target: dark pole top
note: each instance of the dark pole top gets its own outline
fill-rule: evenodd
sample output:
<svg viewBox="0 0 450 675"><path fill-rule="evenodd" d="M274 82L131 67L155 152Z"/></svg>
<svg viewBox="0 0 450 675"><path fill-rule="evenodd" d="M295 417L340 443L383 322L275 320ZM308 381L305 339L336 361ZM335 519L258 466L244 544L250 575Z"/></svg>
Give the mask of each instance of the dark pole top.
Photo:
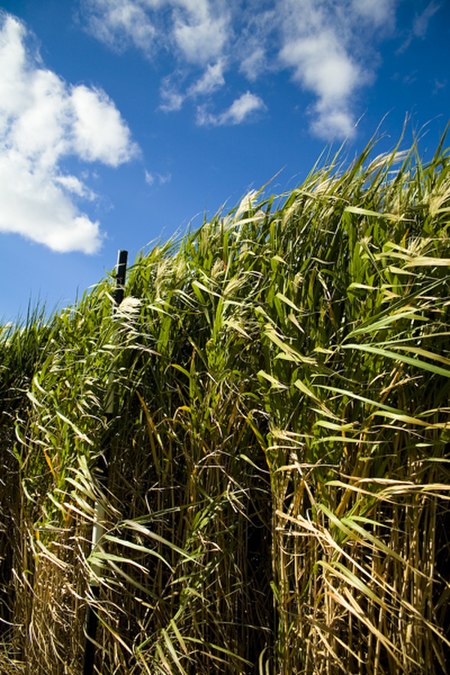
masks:
<svg viewBox="0 0 450 675"><path fill-rule="evenodd" d="M124 250L119 250L118 255L116 267L116 288L113 294L114 300L117 306L122 302L124 295L124 289L126 274L128 254L128 251Z"/></svg>

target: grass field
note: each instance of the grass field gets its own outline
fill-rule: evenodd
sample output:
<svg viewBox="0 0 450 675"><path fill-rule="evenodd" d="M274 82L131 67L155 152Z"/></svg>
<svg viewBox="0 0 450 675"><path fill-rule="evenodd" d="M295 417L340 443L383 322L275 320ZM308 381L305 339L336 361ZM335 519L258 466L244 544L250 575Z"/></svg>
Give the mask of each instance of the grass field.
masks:
<svg viewBox="0 0 450 675"><path fill-rule="evenodd" d="M97 665L98 673L193 673L317 674L446 673L450 659L449 571L450 567L449 337L450 197L449 155L443 139L432 160L422 163L417 147L377 157L372 145L350 166L339 157L320 162L300 187L277 198L251 192L229 215L219 214L195 232L153 248L130 267L123 303L113 312L114 278L105 279L76 305L47 319L36 311L20 326L2 328L0 347L1 444L0 505L0 672L80 674L85 653L84 624L88 605L99 615ZM100 504L103 515L101 540L91 552L91 530ZM93 580L101 588L98 597L91 592ZM98 473L107 458L107 476Z"/></svg>

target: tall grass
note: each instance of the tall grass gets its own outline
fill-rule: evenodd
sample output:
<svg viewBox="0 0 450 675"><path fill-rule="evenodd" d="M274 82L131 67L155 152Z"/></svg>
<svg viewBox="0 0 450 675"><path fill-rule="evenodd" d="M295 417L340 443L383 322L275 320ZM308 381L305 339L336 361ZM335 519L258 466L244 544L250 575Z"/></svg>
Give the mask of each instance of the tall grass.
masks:
<svg viewBox="0 0 450 675"><path fill-rule="evenodd" d="M422 164L417 148L374 158L371 145L350 167L341 167L339 156L327 166L316 166L301 187L276 199L251 192L230 215L219 214L195 233L154 248L131 267L124 303L112 314L112 280L108 278L74 307L55 315L47 325L32 320L22 330L7 330L1 341L2 462L6 468L1 500L3 536L0 552L1 671L7 673L79 673L82 669L86 607L93 604L100 620L96 666L98 673L445 673L449 659L449 374L449 241L450 185L449 160L444 139L430 162ZM97 549L89 550L95 501L105 506L104 534ZM99 473L102 457L109 458L107 486ZM100 585L99 599L88 590L93 574ZM109 415L111 387L115 392L113 417Z"/></svg>

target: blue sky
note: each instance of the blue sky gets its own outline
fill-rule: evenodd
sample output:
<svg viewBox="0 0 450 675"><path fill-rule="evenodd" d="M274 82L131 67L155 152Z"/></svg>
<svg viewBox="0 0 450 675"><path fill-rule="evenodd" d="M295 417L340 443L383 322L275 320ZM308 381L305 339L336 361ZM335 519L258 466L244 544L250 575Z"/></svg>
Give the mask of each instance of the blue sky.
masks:
<svg viewBox="0 0 450 675"><path fill-rule="evenodd" d="M273 179L266 191L279 194L300 184L325 146L345 144L349 160L364 147L385 115L379 151L392 147L399 137L407 113L410 117L405 145L420 131L423 154L433 150L448 121L450 105L450 0L52 0L13 0L0 3L0 261L1 267L0 322L11 321L26 313L28 303L46 302L48 310L64 307L113 268L119 248L129 249L131 261L142 248L199 224L223 206L233 208L245 194Z"/></svg>

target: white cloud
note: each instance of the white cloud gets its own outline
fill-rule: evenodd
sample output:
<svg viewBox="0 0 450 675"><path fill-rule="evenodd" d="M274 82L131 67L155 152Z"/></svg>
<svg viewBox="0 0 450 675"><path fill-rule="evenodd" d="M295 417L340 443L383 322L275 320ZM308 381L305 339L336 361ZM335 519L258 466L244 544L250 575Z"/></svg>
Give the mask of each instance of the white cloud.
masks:
<svg viewBox="0 0 450 675"><path fill-rule="evenodd" d="M413 33L415 37L422 38L426 35L428 28L429 23L431 19L438 11L441 7L441 4L433 1L428 4L422 13L416 16L413 26Z"/></svg>
<svg viewBox="0 0 450 675"><path fill-rule="evenodd" d="M223 61L219 60L215 65L208 65L204 73L189 89L188 93L193 96L210 94L222 87L225 83L223 72L224 68Z"/></svg>
<svg viewBox="0 0 450 675"><path fill-rule="evenodd" d="M332 32L323 26L317 25L314 31L302 31L287 37L280 54L280 61L294 70L294 78L302 86L316 95L318 100L314 107L315 119L312 124L312 128L316 135L326 138L351 136L353 130L348 102L355 88L362 78L359 67L345 51Z"/></svg>
<svg viewBox="0 0 450 675"><path fill-rule="evenodd" d="M313 132L318 136L323 138L332 140L336 138L351 138L355 132L355 123L352 115L348 110L344 109L340 110L331 106L322 108L318 105L315 112L314 119L311 124Z"/></svg>
<svg viewBox="0 0 450 675"><path fill-rule="evenodd" d="M149 56L157 46L163 50L172 45L176 47L184 59L193 64L204 66L221 55L229 35L230 23L228 10L222 0L81 0L87 29L92 35L116 51L120 51L132 44Z"/></svg>
<svg viewBox="0 0 450 675"><path fill-rule="evenodd" d="M265 72L273 71L273 61L271 57L278 44L275 34L278 27L280 15L272 1L267 9L261 1L252 4L251 0L244 21L239 21L239 25L236 31L237 43L233 49L239 64L239 69L252 83ZM239 18L243 15L239 13Z"/></svg>
<svg viewBox="0 0 450 675"><path fill-rule="evenodd" d="M83 5L88 21L88 27L93 36L107 45L114 50L119 51L124 49L130 44L148 54L151 50L157 33L156 29L142 5L134 0L84 0ZM144 3L152 6L158 3Z"/></svg>
<svg viewBox="0 0 450 675"><path fill-rule="evenodd" d="M145 182L150 186L154 184L155 180L155 175L145 170L144 172Z"/></svg>
<svg viewBox="0 0 450 675"><path fill-rule="evenodd" d="M26 67L16 73L16 81L17 89L27 90L27 98L20 98L20 102L13 110L9 109L8 128L7 135L9 142L25 156L39 162L41 166L52 167L58 159L68 148L68 141L61 132L70 114L70 108L66 104L66 96L64 83L52 72L42 69L28 70ZM0 100L0 110L4 103Z"/></svg>
<svg viewBox="0 0 450 675"><path fill-rule="evenodd" d="M207 0L196 2L181 2L187 12L176 12L175 17L175 24L173 30L173 35L176 43L184 56L190 63L204 65L221 55L228 37L229 19L224 11L213 12Z"/></svg>
<svg viewBox="0 0 450 675"><path fill-rule="evenodd" d="M55 182L63 186L68 192L88 200L93 202L97 197L96 193L86 186L80 179L75 176L71 175L63 175L55 177Z"/></svg>
<svg viewBox="0 0 450 675"><path fill-rule="evenodd" d="M264 110L266 106L265 105L261 98L247 91L232 103L229 109L222 116L226 121L232 124L240 124L250 116L253 113L257 111Z"/></svg>
<svg viewBox="0 0 450 675"><path fill-rule="evenodd" d="M374 24L379 28L390 26L396 0L348 0L336 4L330 0L305 0L300 4L294 0L283 0L280 5L282 18L280 62L293 70L295 80L300 86L314 95L317 99L310 109L312 130L318 136L328 139L352 137L355 132L354 108L359 89L370 81L372 73L368 58L373 56L368 39Z"/></svg>
<svg viewBox="0 0 450 675"><path fill-rule="evenodd" d="M99 161L114 167L130 160L136 152L136 147L132 144L128 127L124 123L119 112L103 91L82 86L78 86L72 89L70 100L74 112L73 129L73 145L75 153L87 161Z"/></svg>
<svg viewBox="0 0 450 675"><path fill-rule="evenodd" d="M235 125L241 124L256 112L265 110L266 107L262 99L251 92L247 91L233 102L230 107L220 114L216 115L210 113L203 107L198 107L197 122L200 126L204 126L208 125L212 126Z"/></svg>
<svg viewBox="0 0 450 675"><path fill-rule="evenodd" d="M55 251L66 252L77 250L86 253L94 253L100 245L101 237L98 222L91 221L87 216L78 213L71 200L59 186L57 180L49 179L48 170L35 165L28 159L15 150L0 153L0 232L7 232L19 234L31 240L45 245Z"/></svg>
<svg viewBox="0 0 450 675"><path fill-rule="evenodd" d="M172 177L170 173L164 174L156 173L152 173L146 170L145 169L144 174L145 181L150 187L156 183L162 185L169 183L171 181Z"/></svg>
<svg viewBox="0 0 450 675"><path fill-rule="evenodd" d="M167 76L162 81L160 91L161 101L162 101L159 107L163 112L170 112L179 111L182 107L186 99L186 95L181 93L173 82L173 77Z"/></svg>
<svg viewBox="0 0 450 675"><path fill-rule="evenodd" d="M60 252L75 250L92 253L98 250L102 239L98 222L92 221L78 209L74 198L93 200L96 196L78 177L64 173L61 168L61 161L70 155L89 162L99 161L114 167L133 158L138 148L132 143L129 130L114 105L102 91L81 86L71 87L54 73L42 67L38 55L30 55L25 26L10 15L3 13L0 17L0 231L17 233Z"/></svg>
<svg viewBox="0 0 450 675"><path fill-rule="evenodd" d="M251 52L246 54L240 65L241 72L252 82L256 81L257 79L266 68L266 64L267 58L266 53L262 46L258 45L257 44Z"/></svg>
<svg viewBox="0 0 450 675"><path fill-rule="evenodd" d="M316 93L321 101L326 104L339 103L346 100L360 80L360 68L342 48L332 32L325 29L312 36L297 36L287 42L280 53L281 60L294 69L294 77L298 82Z"/></svg>
<svg viewBox="0 0 450 675"><path fill-rule="evenodd" d="M430 21L435 14L441 9L442 4L434 1L431 1L420 14L416 15L412 26L406 38L397 51L397 53L401 53L407 50L410 46L414 39L423 39L426 35Z"/></svg>
<svg viewBox="0 0 450 675"><path fill-rule="evenodd" d="M381 26L392 21L396 4L393 0L352 0L352 10L366 20L372 22L377 26Z"/></svg>

